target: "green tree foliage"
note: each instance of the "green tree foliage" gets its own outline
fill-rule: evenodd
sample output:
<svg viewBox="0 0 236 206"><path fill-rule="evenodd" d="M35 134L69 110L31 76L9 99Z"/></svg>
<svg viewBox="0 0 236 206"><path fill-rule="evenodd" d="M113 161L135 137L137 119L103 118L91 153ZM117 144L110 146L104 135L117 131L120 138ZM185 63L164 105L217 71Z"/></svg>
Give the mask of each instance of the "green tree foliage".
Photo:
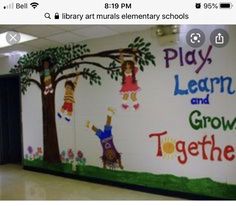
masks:
<svg viewBox="0 0 236 206"><path fill-rule="evenodd" d="M124 57L129 57L135 55L141 71L144 71L144 67L150 64L155 65L155 57L151 54L150 50L151 42L145 42L143 38L137 36L133 42L129 44L127 48L117 49L104 51L96 53L90 53L90 50L86 44L71 44L63 46L53 48L49 48L44 50L31 52L21 57L18 61L17 65L11 69L11 73L20 74L21 77L22 91L24 94L31 83L35 83L38 87L42 89L42 85L40 81L36 79L32 79L32 75L35 73L39 73L41 66L43 58L50 58L53 65L50 69L50 73L53 79L54 87L56 87L58 82L68 78L73 78L80 74L84 78L88 80L91 85L96 84L101 85L101 78L98 73L98 69L102 69L107 71L111 78L117 81L121 75L120 66L120 51L124 52ZM107 65L103 65L97 62L92 61L93 57L105 58L111 60ZM69 73L64 71L70 70ZM89 59L89 61L85 60Z"/></svg>

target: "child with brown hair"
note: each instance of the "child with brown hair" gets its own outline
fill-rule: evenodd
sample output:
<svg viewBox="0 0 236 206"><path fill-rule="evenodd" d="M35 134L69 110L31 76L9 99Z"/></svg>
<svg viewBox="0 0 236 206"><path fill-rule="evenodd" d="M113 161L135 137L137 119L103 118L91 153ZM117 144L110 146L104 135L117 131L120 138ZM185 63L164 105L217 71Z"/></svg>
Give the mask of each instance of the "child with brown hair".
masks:
<svg viewBox="0 0 236 206"><path fill-rule="evenodd" d="M65 90L64 99L64 103L61 108L61 114L59 111L57 114L59 118L62 118L62 113L63 115L66 111L67 112L67 116L65 116L65 120L69 122L72 115L73 109L73 105L75 102L74 95L74 91L76 87L79 76L77 75L74 81L68 80L65 83Z"/></svg>
<svg viewBox="0 0 236 206"><path fill-rule="evenodd" d="M101 156L103 163L103 168L105 169L108 167L113 169L114 168L119 167L120 169L124 169L123 168L121 161L121 155L116 149L113 142L112 127L111 125L112 117L115 113L115 111L113 108L109 107L108 107L107 111L108 111L106 123L104 127L104 130L98 129L96 126L92 125L91 125L90 121L87 121L86 126L88 128L92 129L100 140L101 146L102 144L103 153L102 158Z"/></svg>
<svg viewBox="0 0 236 206"><path fill-rule="evenodd" d="M129 108L128 101L129 97L132 101L133 103L133 107L136 111L140 106L137 100L137 92L140 91L140 87L139 87L136 79L136 75L138 71L138 69L135 65L136 62L134 54L133 56L133 60L124 60L122 52L122 49L121 52L120 59L121 63L122 79L122 86L120 90L120 92L122 95L122 101L123 99L122 108L125 109L125 110Z"/></svg>
<svg viewBox="0 0 236 206"><path fill-rule="evenodd" d="M50 67L52 63L51 64L51 59L49 57L42 59L42 70L40 72L40 76L44 77L43 78L44 84L44 95L48 95L50 93L52 94L54 90L52 86L52 82L51 78Z"/></svg>

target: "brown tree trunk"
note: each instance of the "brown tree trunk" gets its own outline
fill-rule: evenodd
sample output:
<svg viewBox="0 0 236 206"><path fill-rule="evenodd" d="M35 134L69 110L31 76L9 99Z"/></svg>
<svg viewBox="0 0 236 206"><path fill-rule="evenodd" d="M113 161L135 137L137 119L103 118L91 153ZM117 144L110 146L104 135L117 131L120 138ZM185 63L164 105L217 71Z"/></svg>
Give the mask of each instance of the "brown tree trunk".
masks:
<svg viewBox="0 0 236 206"><path fill-rule="evenodd" d="M52 94L50 93L46 95L43 94L44 91L42 91L42 99L43 119L43 135L44 153L44 160L50 163L59 163L61 162L60 157L58 141L56 124L55 115L55 89Z"/></svg>

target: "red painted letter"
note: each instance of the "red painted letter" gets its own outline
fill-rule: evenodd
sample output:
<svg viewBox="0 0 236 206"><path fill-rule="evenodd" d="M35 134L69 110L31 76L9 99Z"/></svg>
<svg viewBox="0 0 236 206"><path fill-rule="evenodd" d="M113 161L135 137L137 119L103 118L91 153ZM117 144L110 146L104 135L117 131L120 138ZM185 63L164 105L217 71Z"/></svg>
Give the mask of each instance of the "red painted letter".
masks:
<svg viewBox="0 0 236 206"><path fill-rule="evenodd" d="M198 148L198 144L195 142L191 142L188 147L188 150L191 155L196 156L199 154Z"/></svg>
<svg viewBox="0 0 236 206"><path fill-rule="evenodd" d="M176 144L176 150L179 152L183 153L183 158L182 160L180 155L178 156L178 160L181 164L185 164L187 161L187 156L185 146L185 142L183 141L177 141ZM178 146L181 145L181 148Z"/></svg>
<svg viewBox="0 0 236 206"><path fill-rule="evenodd" d="M220 161L222 161L221 154L222 156L222 152L221 148L220 148L216 146L215 147L215 142L214 135L211 136L212 141L211 154L210 160L211 159L213 162L214 160L214 152L218 151L218 156L217 160Z"/></svg>
<svg viewBox="0 0 236 206"><path fill-rule="evenodd" d="M157 152L156 156L162 156L161 142L160 137L168 133L166 132L168 131L164 131L164 132L157 133L153 133L149 135L149 139L150 138L154 136L158 137L157 138Z"/></svg>
<svg viewBox="0 0 236 206"><path fill-rule="evenodd" d="M231 161L235 159L235 155L233 153L230 157L229 154L229 153L234 152L234 147L229 145L227 145L224 150L224 156L226 160Z"/></svg>

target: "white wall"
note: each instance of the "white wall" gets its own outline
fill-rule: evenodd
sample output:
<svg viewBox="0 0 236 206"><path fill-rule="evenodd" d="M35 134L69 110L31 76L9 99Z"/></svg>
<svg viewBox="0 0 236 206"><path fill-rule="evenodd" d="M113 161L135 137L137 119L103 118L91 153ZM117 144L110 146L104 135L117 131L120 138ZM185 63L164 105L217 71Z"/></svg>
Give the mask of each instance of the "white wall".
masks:
<svg viewBox="0 0 236 206"><path fill-rule="evenodd" d="M7 74L9 71L10 66L11 62L10 63L9 57L5 56L4 57L0 57L0 75L5 74Z"/></svg>
<svg viewBox="0 0 236 206"><path fill-rule="evenodd" d="M149 139L148 134L167 130L169 138L176 139L181 138L187 141L201 139L205 134L210 135L215 134L217 144L222 145L226 145L230 143L235 145L235 130L224 132L220 130L207 129L196 131L191 128L188 122L188 115L195 109L200 110L203 114L215 116L224 116L230 119L235 118L235 109L232 103L236 100L233 96L222 95L217 92L211 95L211 105L204 105L194 106L189 103L191 95L183 97L173 95L174 89L174 75L179 74L180 78L185 79L181 83L181 85L191 79L198 79L208 77L216 77L224 74L233 77L233 88L236 88L235 82L236 74L234 66L236 64L234 55L236 43L236 39L233 39L235 32L235 27L231 34L230 44L226 47L222 49L213 49L212 57L213 63L209 66L205 66L204 70L197 75L193 71L191 66L180 67L177 59L168 70L164 65L162 48L158 45L156 37L149 31L108 38L97 41L90 41L88 44L92 51L96 51L113 48L119 48L133 40L137 36L141 35L145 39L152 42L152 52L156 57L157 67L151 66L146 68L144 73L139 72L138 79L139 84L142 90L138 96L141 106L140 110L136 112L130 111L123 111L120 106L121 102L121 98L118 92L120 88L120 83L115 82L103 73L103 86L91 88L83 79L78 90L78 107L77 105L78 113L76 116L79 120L76 126L77 148L81 148L88 157L88 164L100 166L99 158L101 155L101 148L98 140L93 134L84 128L84 122L89 119L101 128L104 124L106 108L110 105L117 108L117 114L114 118L114 140L118 149L122 154L125 170L142 171L161 174L174 174L180 176L187 176L193 178L209 176L215 180L226 182L236 183L236 176L234 175L236 170L235 161L231 162L224 161L218 162L205 161L200 158L190 157L186 164L182 165L177 162L176 157L171 157L172 160L156 158L156 139ZM183 43L184 33L178 45L172 46L175 48L182 46L188 50L192 50ZM207 36L215 27L202 27ZM205 50L209 42L203 47ZM194 95L202 97L205 95Z"/></svg>
<svg viewBox="0 0 236 206"><path fill-rule="evenodd" d="M17 64L17 62L20 57L20 56L24 54L24 52L21 53L19 52L16 53L11 55L10 54L5 56L0 56L0 75L4 74L8 74L11 68L14 67L15 64Z"/></svg>
<svg viewBox="0 0 236 206"><path fill-rule="evenodd" d="M84 80L81 81L77 90L77 101L75 115L76 121L75 125L67 126L68 124L61 122L57 124L61 127L60 141L66 147L75 145L75 150L81 149L87 158L89 165L95 165L101 167L101 162L99 158L102 153L101 147L98 138L90 131L86 130L84 125L86 120L90 120L99 127L103 127L105 122L107 106L113 106L118 110L113 122L114 141L119 152L121 152L124 166L126 170L137 171L142 171L160 174L172 174L194 178L204 177L208 176L217 181L225 182L236 183L236 176L234 175L236 170L235 161L231 162L226 161L218 162L206 161L199 157L189 157L188 162L184 165L179 164L176 159L177 153L171 160L156 158L156 139L149 139L148 134L168 130L168 137L176 140L180 137L188 142L200 140L206 133L210 138L210 135L215 134L217 145L225 146L229 144L235 145L235 130L224 132L220 130L207 129L196 131L191 128L188 122L189 115L194 109L198 109L204 114L212 116L224 116L229 119L235 118L235 109L231 102L235 102L235 96L231 96L217 92L209 96L212 104L195 106L188 103L193 95L182 97L173 95L174 89L174 75L179 73L182 85L191 79L198 79L208 77L216 77L222 74L233 77L233 88L236 88L235 83L236 73L234 69L235 61L234 54L236 43L235 39L231 38L228 46L222 49L213 49L212 54L213 63L204 67L203 71L197 75L193 71L192 66L180 67L177 60L171 66L171 68L166 69L164 64L162 48L157 44L159 43L150 30L145 32L123 35L87 42L93 52L109 49L122 47L129 44L135 37L139 35L152 42L152 52L156 57L157 67L151 66L147 67L145 73L139 72L138 77L138 81L142 90L138 96L141 106L140 110L136 112L132 111L123 111L120 106L121 104L121 98L119 94L120 82L115 82L108 77L105 72L100 72L104 82L101 87L97 86L92 87ZM192 50L183 43L184 34L181 35L179 45L172 46L175 48L182 46L188 50ZM202 27L207 36L215 27ZM57 97L58 107L60 106L63 95L58 92ZM72 127L76 127L76 133L68 136ZM235 27L231 34L232 38L235 33ZM197 97L204 97L205 95L198 94ZM209 43L202 48L206 49Z"/></svg>
<svg viewBox="0 0 236 206"><path fill-rule="evenodd" d="M233 80L232 88L236 89L236 74L235 70L236 60L235 56L236 40L236 27L222 27L230 33L230 43L225 47L221 49L213 48L211 55L212 61L212 65L205 65L202 71L198 75L194 71L195 66L186 65L180 68L179 60L172 61L170 69L165 68L164 55L163 49L167 47L176 48L183 47L183 51L194 50L184 43L184 35L190 27L182 27L178 44L174 45L160 46L156 37L151 30L141 32L129 33L122 35L88 41L87 43L92 52L96 52L109 49L126 47L137 36L142 36L147 41L152 42L151 51L156 57L156 67L152 66L145 67L145 72L139 72L137 76L138 83L142 90L138 95L138 99L141 105L139 111L125 111L121 109L120 82L116 82L108 77L104 71L99 71L102 78L102 86L90 86L86 80L81 79L76 90L76 101L74 115L71 124L57 118L58 134L60 149L66 149L71 148L75 151L82 150L87 160L87 164L102 167L100 158L102 151L99 140L92 131L86 129L85 124L86 120L90 120L99 127L103 127L106 117L106 110L108 106L116 107L117 112L113 119L113 130L114 142L118 151L122 153L122 159L125 170L155 173L156 174L171 174L193 178L209 177L217 181L236 184L236 167L235 160L230 162L225 160L221 161L216 161L202 160L201 156L195 157L189 156L186 164L180 164L177 160L178 152L168 158L164 158L156 157L156 138L149 138L148 135L155 132L168 131L168 137L176 141L181 139L187 142L194 141L200 141L204 135L215 135L216 144L221 147L231 144L235 147L236 143L235 134L235 129L231 131L215 130L209 127L201 130L193 130L189 124L188 119L191 112L196 109L209 116L224 117L229 120L235 118L235 95L222 94L216 89L215 93L210 94L210 105L190 105L190 99L194 97L206 97L205 93L201 94L181 96L173 96L175 86L174 77L177 73L181 80L181 86L185 87L186 83L191 79L197 80L202 78L209 77L230 76ZM25 153L27 153L27 146L31 145L35 147L42 146L42 119L40 94L37 87L32 86L24 97L23 102L24 144ZM63 103L64 83L62 83L57 87L56 98L56 107L58 111ZM201 28L208 36L215 27L203 26ZM202 48L204 55L209 44L208 38L206 43ZM97 59L101 64L104 60Z"/></svg>

